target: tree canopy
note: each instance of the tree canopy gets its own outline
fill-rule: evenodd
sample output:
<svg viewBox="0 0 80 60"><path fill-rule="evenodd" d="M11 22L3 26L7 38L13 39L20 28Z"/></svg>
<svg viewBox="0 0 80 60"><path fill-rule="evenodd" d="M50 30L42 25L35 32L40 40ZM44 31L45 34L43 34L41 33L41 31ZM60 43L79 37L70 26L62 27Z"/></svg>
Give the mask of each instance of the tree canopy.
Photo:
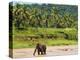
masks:
<svg viewBox="0 0 80 60"><path fill-rule="evenodd" d="M29 27L33 27L48 28L77 28L78 22L78 7L73 5L60 5L48 4L42 3L44 4L40 4L34 3L36 4L32 3L31 4L23 3L17 3L17 2L13 4L13 2L10 2L9 5L9 15L11 18L11 14L12 14L12 18L9 19L12 21L13 21L13 25L18 29L20 28L24 28L24 29Z"/></svg>

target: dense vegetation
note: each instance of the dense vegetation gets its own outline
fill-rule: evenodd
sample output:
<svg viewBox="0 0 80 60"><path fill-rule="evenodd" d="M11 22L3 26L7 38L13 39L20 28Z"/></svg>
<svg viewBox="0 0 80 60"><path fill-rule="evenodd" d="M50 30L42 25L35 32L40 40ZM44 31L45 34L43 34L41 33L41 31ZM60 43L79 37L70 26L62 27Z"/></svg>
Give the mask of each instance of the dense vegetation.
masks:
<svg viewBox="0 0 80 60"><path fill-rule="evenodd" d="M33 27L42 27L40 28L44 27L49 28L47 27L56 28L77 28L77 22L78 18L77 17L77 12L76 14L77 10L77 6L69 6L65 5L67 6L63 5L59 5L47 4L26 4L14 3L14 4L13 6L11 2L10 4L10 10L13 14L13 19L9 19L12 20L13 20L13 22L16 28L20 28Z"/></svg>
<svg viewBox="0 0 80 60"><path fill-rule="evenodd" d="M48 46L52 46L59 45L57 46L64 45L76 45L77 43L77 30L73 28L67 28L65 29L66 28L62 29L58 28L60 29L56 28L58 29L48 28L38 28L38 32L35 32L37 31L33 29L35 28L28 28L27 32L26 30L22 31L17 30L19 31L14 31L13 38L14 38L13 41L13 48L26 48L35 47L35 46L38 42L44 44L46 44ZM43 38L39 35L43 35L44 37ZM33 37L33 39L28 38L30 37ZM67 38L65 34L69 35L67 36ZM63 32L65 33L60 33ZM53 37L50 37L51 36ZM39 38L36 38L37 37ZM49 37L51 38L48 38Z"/></svg>
<svg viewBox="0 0 80 60"><path fill-rule="evenodd" d="M28 4L19 2L10 2L9 5L9 18L10 16L9 20L11 24L12 22L12 27L9 27L13 29L13 37L14 42L13 45L14 43L14 48L20 48L20 46L24 47L28 47L32 46L31 47L35 45L35 43L40 41L42 44L42 42L47 44L48 45L52 46L55 45L62 45L77 44L77 34L78 18L78 7L76 6L62 5L46 4L36 4L32 3ZM45 41L46 39L46 43ZM25 46L24 44L25 42ZM10 34L11 36L11 33Z"/></svg>

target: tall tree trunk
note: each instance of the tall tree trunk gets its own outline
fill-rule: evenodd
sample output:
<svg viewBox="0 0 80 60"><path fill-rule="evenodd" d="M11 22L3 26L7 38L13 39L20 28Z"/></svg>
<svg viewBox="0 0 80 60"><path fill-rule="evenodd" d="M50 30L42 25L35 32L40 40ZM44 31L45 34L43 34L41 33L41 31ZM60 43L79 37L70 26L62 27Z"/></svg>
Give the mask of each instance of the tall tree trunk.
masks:
<svg viewBox="0 0 80 60"><path fill-rule="evenodd" d="M48 29L48 20L46 18L46 26Z"/></svg>

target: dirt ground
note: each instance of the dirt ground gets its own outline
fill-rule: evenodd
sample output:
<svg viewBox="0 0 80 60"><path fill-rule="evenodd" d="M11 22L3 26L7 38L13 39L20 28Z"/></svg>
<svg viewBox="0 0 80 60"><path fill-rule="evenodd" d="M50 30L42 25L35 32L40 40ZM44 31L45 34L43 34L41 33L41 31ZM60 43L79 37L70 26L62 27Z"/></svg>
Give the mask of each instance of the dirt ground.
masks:
<svg viewBox="0 0 80 60"><path fill-rule="evenodd" d="M47 54L45 55L37 55L37 52L35 56L33 56L33 53L35 48L29 48L17 49L13 49L13 58L24 58L37 57L43 57L47 56L45 57L50 56L57 56L61 55L59 56L66 55L71 55L78 54L78 46L76 45L70 45L66 46L48 46L47 49ZM12 50L11 48L10 51Z"/></svg>

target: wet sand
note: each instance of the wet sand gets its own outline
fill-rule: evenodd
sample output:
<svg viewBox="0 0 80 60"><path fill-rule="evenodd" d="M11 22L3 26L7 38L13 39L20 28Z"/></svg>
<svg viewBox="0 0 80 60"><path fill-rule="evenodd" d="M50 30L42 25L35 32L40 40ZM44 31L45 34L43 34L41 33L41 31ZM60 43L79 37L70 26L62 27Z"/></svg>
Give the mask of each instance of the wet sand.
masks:
<svg viewBox="0 0 80 60"><path fill-rule="evenodd" d="M78 54L78 46L76 45L70 45L66 46L48 46L47 49L47 54L45 55L37 55L37 52L34 57L33 54L35 48L29 48L17 49L13 49L13 58L25 58L38 57L43 57L52 56L56 56L69 55L73 55ZM11 49L10 50L11 52Z"/></svg>

